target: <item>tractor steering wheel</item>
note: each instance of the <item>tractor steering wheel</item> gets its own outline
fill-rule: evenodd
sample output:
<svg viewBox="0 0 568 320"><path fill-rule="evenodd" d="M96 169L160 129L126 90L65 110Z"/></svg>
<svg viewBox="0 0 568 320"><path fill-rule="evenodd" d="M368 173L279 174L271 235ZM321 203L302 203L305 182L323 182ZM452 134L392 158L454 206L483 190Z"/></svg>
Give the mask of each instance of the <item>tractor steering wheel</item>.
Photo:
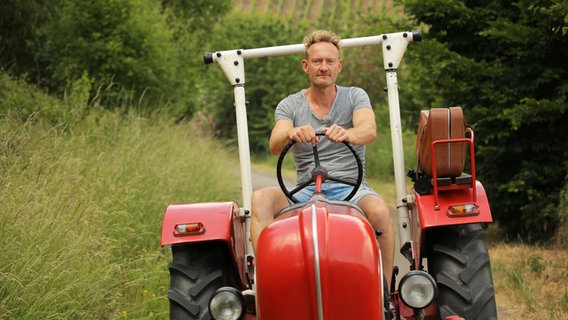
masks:
<svg viewBox="0 0 568 320"><path fill-rule="evenodd" d="M350 194L345 197L342 201L347 201L351 200L358 190L361 185L363 177L363 166L361 160L354 149L352 145L347 142L342 142L352 153L357 163L358 171L357 181L355 183L341 179L329 176L326 169L320 165L317 145L313 147L315 166L314 170L312 172L311 179L299 185L291 191L287 189L283 181L282 172L282 167L283 161L287 153L296 142L297 141L291 140L288 144L282 151L278 160L276 173L279 185L282 190L288 199L295 203L300 202L293 196L295 194L309 185L316 182L318 177L322 177L321 182L322 184L325 180L329 180L353 186L354 187ZM316 136L325 136L325 132L316 132Z"/></svg>

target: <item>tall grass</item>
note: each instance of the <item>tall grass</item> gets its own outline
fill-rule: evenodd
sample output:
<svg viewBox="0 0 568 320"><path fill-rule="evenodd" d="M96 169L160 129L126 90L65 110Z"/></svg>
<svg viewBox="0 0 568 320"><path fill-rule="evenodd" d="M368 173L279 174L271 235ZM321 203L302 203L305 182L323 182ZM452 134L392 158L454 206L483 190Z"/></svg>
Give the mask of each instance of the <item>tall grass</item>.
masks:
<svg viewBox="0 0 568 320"><path fill-rule="evenodd" d="M22 122L20 114L6 112L0 116L0 253L0 319L167 319L168 304L167 299L169 249L159 248L161 223L165 207L171 203L239 199L238 166L233 154L217 146L215 142L203 135L191 124L173 124L164 116L145 117L93 109L78 122L58 124L43 119L40 111Z"/></svg>
<svg viewBox="0 0 568 320"><path fill-rule="evenodd" d="M500 319L568 319L568 251L561 249L550 249L538 247L532 247L520 244L509 244L497 243L489 247L497 302L499 310Z"/></svg>

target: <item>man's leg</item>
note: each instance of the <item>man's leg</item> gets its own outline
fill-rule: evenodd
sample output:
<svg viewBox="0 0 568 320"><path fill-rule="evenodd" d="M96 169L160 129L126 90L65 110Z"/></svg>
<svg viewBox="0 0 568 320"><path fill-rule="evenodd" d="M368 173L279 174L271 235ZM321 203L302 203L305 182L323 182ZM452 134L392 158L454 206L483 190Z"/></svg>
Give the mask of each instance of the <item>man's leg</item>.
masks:
<svg viewBox="0 0 568 320"><path fill-rule="evenodd" d="M382 231L382 235L377 238L380 246L384 273L388 286L389 292L392 274L394 266L395 238L392 222L389 209L384 200L377 196L373 195L366 195L358 203L358 205L365 213L374 229L379 229Z"/></svg>
<svg viewBox="0 0 568 320"><path fill-rule="evenodd" d="M280 211L290 204L284 194L280 189L272 188L263 188L252 193L251 224L251 239L254 252L256 253L257 244L259 236L263 228L267 226L274 221L274 216Z"/></svg>

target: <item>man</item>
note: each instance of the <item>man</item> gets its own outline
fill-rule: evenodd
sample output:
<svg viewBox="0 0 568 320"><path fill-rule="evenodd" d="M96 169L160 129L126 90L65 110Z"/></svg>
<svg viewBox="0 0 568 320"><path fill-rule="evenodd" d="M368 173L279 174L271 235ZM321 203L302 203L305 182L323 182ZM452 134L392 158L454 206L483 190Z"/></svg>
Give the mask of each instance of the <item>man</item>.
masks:
<svg viewBox="0 0 568 320"><path fill-rule="evenodd" d="M353 145L364 164L365 145L375 140L376 136L375 118L368 95L362 89L354 87L342 87L335 84L342 67L342 61L340 57L339 37L332 32L319 30L314 32L305 38L305 57L302 61L303 70L308 74L310 86L282 100L277 107L275 114L276 122L270 137L270 149L273 155L278 155L292 139L297 142L293 150L296 163L298 184L308 180L313 166L313 156L312 145L318 143L319 139L316 135L316 131L324 131L326 138L318 146L321 164L327 169L331 177L355 181L357 176L357 166L353 155L341 142L348 142ZM381 249L383 266L387 282L390 283L394 257L394 234L388 207L382 198L363 181L359 190L350 201L360 207L366 215L375 230L380 229L383 233L378 239ZM254 192L252 198L251 240L255 251L261 230L274 221L274 215L291 204L281 190L276 188L264 188ZM333 200L342 200L352 191L352 186L335 183L326 183L323 188L327 198ZM296 194L295 197L301 202L307 201L313 192L313 188Z"/></svg>

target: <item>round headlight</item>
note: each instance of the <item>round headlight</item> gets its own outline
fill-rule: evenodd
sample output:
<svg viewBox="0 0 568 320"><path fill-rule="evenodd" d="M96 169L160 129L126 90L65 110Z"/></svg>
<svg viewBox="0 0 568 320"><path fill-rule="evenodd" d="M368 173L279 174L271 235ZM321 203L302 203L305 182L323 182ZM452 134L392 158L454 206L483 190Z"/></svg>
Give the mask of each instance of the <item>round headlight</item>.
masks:
<svg viewBox="0 0 568 320"><path fill-rule="evenodd" d="M404 303L410 307L416 309L421 309L426 307L434 301L437 293L437 288L434 280L431 275L423 271L413 270L405 275L401 280L399 287L399 294Z"/></svg>
<svg viewBox="0 0 568 320"><path fill-rule="evenodd" d="M241 320L245 313L245 302L244 298L240 292L234 288L230 287L222 287L211 297L209 304L209 310L211 317L215 320Z"/></svg>

